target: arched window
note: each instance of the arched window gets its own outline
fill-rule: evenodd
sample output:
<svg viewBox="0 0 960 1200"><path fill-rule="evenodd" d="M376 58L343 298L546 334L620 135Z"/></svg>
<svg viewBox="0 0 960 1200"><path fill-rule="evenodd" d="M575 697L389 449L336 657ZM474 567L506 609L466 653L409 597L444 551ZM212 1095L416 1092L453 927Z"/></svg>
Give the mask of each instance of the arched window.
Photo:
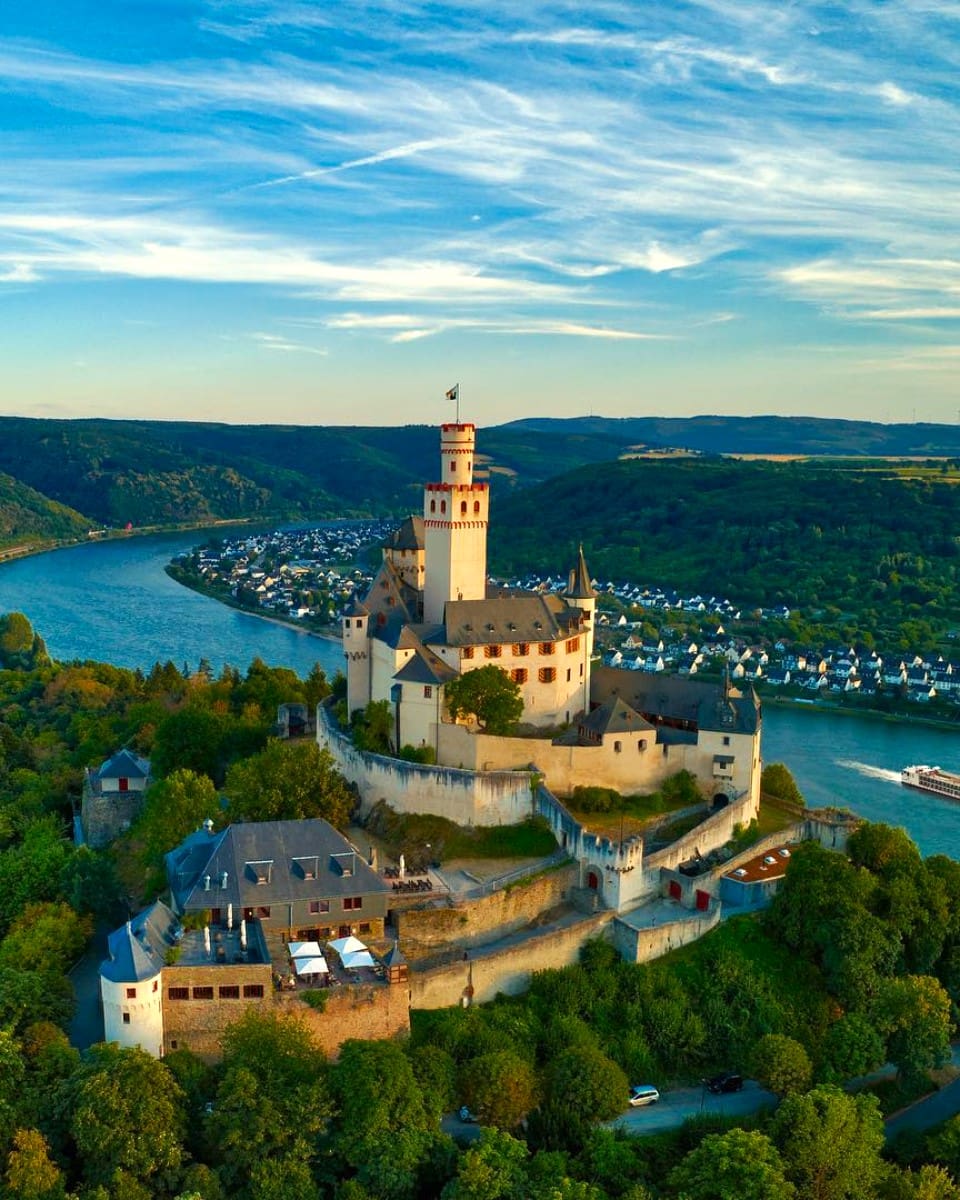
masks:
<svg viewBox="0 0 960 1200"><path fill-rule="evenodd" d="M474 501L474 506L473 510L475 514L480 514L480 504L479 500Z"/></svg>
<svg viewBox="0 0 960 1200"><path fill-rule="evenodd" d="M430 509L431 513L436 513L436 500L432 499L430 503Z"/></svg>
<svg viewBox="0 0 960 1200"><path fill-rule="evenodd" d="M446 504L445 500L441 500L440 509L441 513L446 513Z"/></svg>
<svg viewBox="0 0 960 1200"><path fill-rule="evenodd" d="M467 515L467 502L462 500L461 505L461 515Z"/></svg>

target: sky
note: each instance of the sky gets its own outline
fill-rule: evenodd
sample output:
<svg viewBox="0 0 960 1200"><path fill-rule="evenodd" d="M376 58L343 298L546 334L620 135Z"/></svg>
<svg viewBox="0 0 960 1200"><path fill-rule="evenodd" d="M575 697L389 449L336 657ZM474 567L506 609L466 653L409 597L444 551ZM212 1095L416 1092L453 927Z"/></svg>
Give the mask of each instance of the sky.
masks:
<svg viewBox="0 0 960 1200"><path fill-rule="evenodd" d="M794 0L591 0L590 5L524 0L374 0L36 0L6 7L0 29L0 413L324 424L394 424L451 419L447 390L459 383L462 417L487 425L526 416L619 416L771 413L960 422L960 0Z"/></svg>

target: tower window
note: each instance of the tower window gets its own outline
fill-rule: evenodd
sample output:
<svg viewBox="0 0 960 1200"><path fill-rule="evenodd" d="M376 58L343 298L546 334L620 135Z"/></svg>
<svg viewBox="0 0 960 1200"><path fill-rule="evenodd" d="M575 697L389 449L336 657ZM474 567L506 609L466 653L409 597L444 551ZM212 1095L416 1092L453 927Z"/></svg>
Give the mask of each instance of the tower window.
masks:
<svg viewBox="0 0 960 1200"><path fill-rule="evenodd" d="M474 502L474 508L473 510L475 514L480 514L480 503L478 500Z"/></svg>
<svg viewBox="0 0 960 1200"><path fill-rule="evenodd" d="M461 501L461 515L466 515L468 506L466 501Z"/></svg>
<svg viewBox="0 0 960 1200"><path fill-rule="evenodd" d="M538 674L539 682L544 683L554 683L556 674L555 669L551 667L540 668Z"/></svg>
<svg viewBox="0 0 960 1200"><path fill-rule="evenodd" d="M579 636L566 641L566 653L573 653L578 651L580 646L580 641Z"/></svg>
<svg viewBox="0 0 960 1200"><path fill-rule="evenodd" d="M569 682L571 681L571 670L569 667L566 671L566 681Z"/></svg>
<svg viewBox="0 0 960 1200"><path fill-rule="evenodd" d="M446 504L445 500L441 500L440 509L441 513L446 513Z"/></svg>
<svg viewBox="0 0 960 1200"><path fill-rule="evenodd" d="M436 500L432 499L430 503L430 509L431 513L436 513Z"/></svg>
<svg viewBox="0 0 960 1200"><path fill-rule="evenodd" d="M614 742L614 750L617 754L622 752L622 744L619 740Z"/></svg>
<svg viewBox="0 0 960 1200"><path fill-rule="evenodd" d="M123 1012L122 1017L122 1021L124 1025L129 1025L131 1020L129 1012Z"/></svg>
<svg viewBox="0 0 960 1200"><path fill-rule="evenodd" d="M454 473L456 470L456 460L451 460L450 467L451 473Z"/></svg>
<svg viewBox="0 0 960 1200"><path fill-rule="evenodd" d="M425 685L423 691L424 698L428 699L432 698L432 685Z"/></svg>

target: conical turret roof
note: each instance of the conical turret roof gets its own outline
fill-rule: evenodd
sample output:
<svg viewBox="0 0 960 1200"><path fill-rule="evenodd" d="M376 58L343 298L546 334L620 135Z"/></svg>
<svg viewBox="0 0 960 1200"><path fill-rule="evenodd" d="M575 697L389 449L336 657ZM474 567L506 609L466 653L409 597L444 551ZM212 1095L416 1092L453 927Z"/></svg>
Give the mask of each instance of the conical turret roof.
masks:
<svg viewBox="0 0 960 1200"><path fill-rule="evenodd" d="M564 595L571 599L595 599L597 594L592 585L590 574L585 561L582 544L579 547L576 565L570 573L568 585Z"/></svg>

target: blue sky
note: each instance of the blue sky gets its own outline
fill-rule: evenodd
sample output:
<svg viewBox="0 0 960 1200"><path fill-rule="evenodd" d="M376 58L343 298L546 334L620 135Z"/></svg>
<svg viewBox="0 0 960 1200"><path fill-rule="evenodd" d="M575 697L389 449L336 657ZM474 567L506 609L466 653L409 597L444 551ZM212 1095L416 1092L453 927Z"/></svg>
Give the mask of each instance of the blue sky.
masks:
<svg viewBox="0 0 960 1200"><path fill-rule="evenodd" d="M960 421L960 8L959 0L897 0L824 4L721 0L575 4L482 0L457 4L280 0L39 0L6 7L0 33L0 412L42 416L131 416L309 423L398 423L446 418L445 389L460 381L464 416L488 424L526 415L764 413Z"/></svg>

